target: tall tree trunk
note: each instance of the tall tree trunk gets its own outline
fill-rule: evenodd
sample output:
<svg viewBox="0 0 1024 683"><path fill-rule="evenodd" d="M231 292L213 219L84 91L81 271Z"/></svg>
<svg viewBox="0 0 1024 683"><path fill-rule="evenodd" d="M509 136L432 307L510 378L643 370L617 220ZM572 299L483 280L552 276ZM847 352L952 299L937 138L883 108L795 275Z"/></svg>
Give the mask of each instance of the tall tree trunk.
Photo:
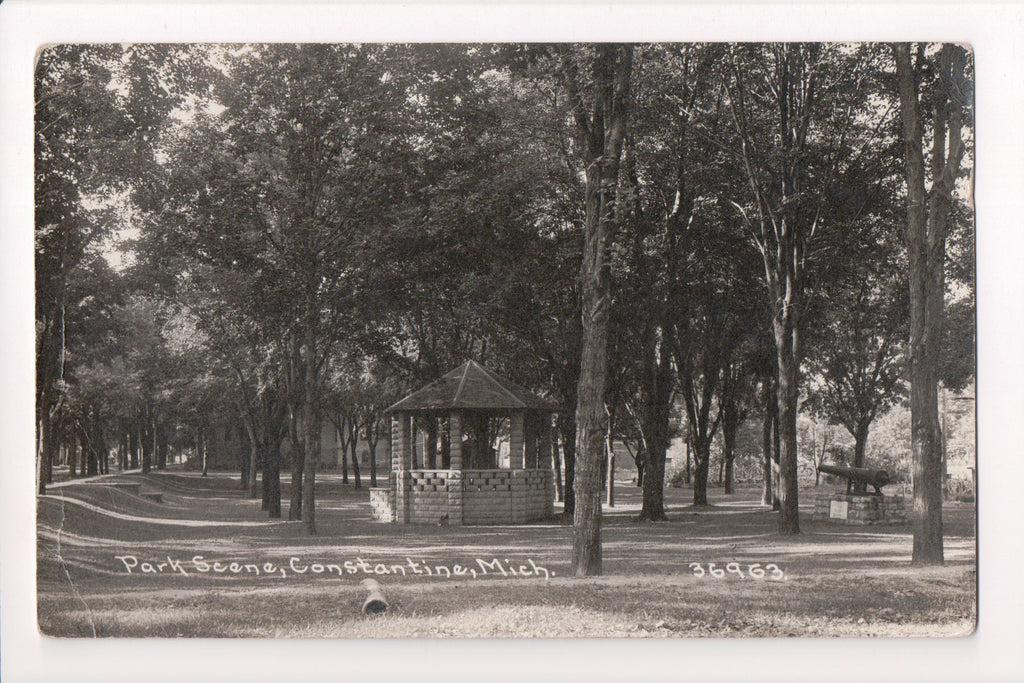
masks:
<svg viewBox="0 0 1024 683"><path fill-rule="evenodd" d="M644 446L641 450L643 461L643 480L641 485L642 499L640 510L640 519L651 521L663 521L669 518L665 515L665 467L669 445L669 414L671 399L658 390L650 399L656 403L647 410L643 422Z"/></svg>
<svg viewBox="0 0 1024 683"><path fill-rule="evenodd" d="M165 424L158 424L156 427L156 466L158 470L165 470L167 465L169 443L168 442L167 427Z"/></svg>
<svg viewBox="0 0 1024 683"><path fill-rule="evenodd" d="M51 483L53 478L52 472L53 464L60 445L53 419L48 414L42 418L41 435L42 439L40 473L38 479L38 494L45 494L47 484Z"/></svg>
<svg viewBox="0 0 1024 683"><path fill-rule="evenodd" d="M642 481L642 508L640 514L640 520L657 521L663 521L667 519L664 502L665 469L667 446L667 439L655 437L653 443L649 442L649 448L644 449L644 459Z"/></svg>
<svg viewBox="0 0 1024 683"><path fill-rule="evenodd" d="M118 470L123 471L127 469L128 447L128 438L127 433L124 429L122 424L122 429L119 436L118 459Z"/></svg>
<svg viewBox="0 0 1024 683"><path fill-rule="evenodd" d="M685 457L684 478L684 482L689 486L692 482L692 457L689 441L684 439Z"/></svg>
<svg viewBox="0 0 1024 683"><path fill-rule="evenodd" d="M315 514L315 487L316 469L319 458L319 421L317 417L315 408L310 404L304 421L310 430L305 432L306 444L306 451L303 465L302 480L302 517L303 527L306 533L312 535L317 534Z"/></svg>
<svg viewBox="0 0 1024 683"><path fill-rule="evenodd" d="M654 521L667 520L664 505L664 490L666 455L669 443L669 429L672 393L671 345L665 338L667 326L651 329L646 335L640 395L644 461L643 465L642 508L639 519Z"/></svg>
<svg viewBox="0 0 1024 683"><path fill-rule="evenodd" d="M347 425L348 419L342 415L339 424L343 426L335 428L338 436L340 449L342 477L342 484L349 484L348 467L348 432Z"/></svg>
<svg viewBox="0 0 1024 683"><path fill-rule="evenodd" d="M153 462L153 452L155 444L155 437L151 406L147 405L143 423L144 425L142 435L142 461L141 466L143 474L147 474L150 470Z"/></svg>
<svg viewBox="0 0 1024 683"><path fill-rule="evenodd" d="M693 445L694 464L695 464L693 483L693 506L708 506L707 490L710 467L710 446L711 438L698 438Z"/></svg>
<svg viewBox="0 0 1024 683"><path fill-rule="evenodd" d="M200 442L201 471L203 477L207 477L209 464L208 442L206 430L207 429L203 428L200 431Z"/></svg>
<svg viewBox="0 0 1024 683"><path fill-rule="evenodd" d="M297 408L292 410L289 422L289 433L291 445L291 462L292 468L291 475L290 502L288 520L292 521L301 520L303 512L302 506L303 500L304 446L299 436Z"/></svg>
<svg viewBox="0 0 1024 683"><path fill-rule="evenodd" d="M139 422L137 418L133 423L129 425L128 437L129 447L129 469L135 469L139 467L140 433Z"/></svg>
<svg viewBox="0 0 1024 683"><path fill-rule="evenodd" d="M84 473L90 476L96 476L99 472L99 453L95 440L96 436L95 432L91 434L88 432L89 421L82 425L83 441L83 467Z"/></svg>
<svg viewBox="0 0 1024 683"><path fill-rule="evenodd" d="M242 482L248 487L249 498L257 498L260 492L257 477L257 472L259 471L260 459L263 454L260 447L260 440L253 425L251 415L244 420L244 422L249 441L249 457L246 470L247 473Z"/></svg>
<svg viewBox="0 0 1024 683"><path fill-rule="evenodd" d="M303 466L302 497L302 515L303 527L307 534L313 535L317 533L315 518L315 488L316 470L319 463L322 424L318 408L317 393L318 378L317 363L317 345L315 321L311 319L307 322L304 341L305 365L303 376L303 438L305 445L305 456ZM313 307L307 305L307 310L316 311ZM317 313L311 313L312 318Z"/></svg>
<svg viewBox="0 0 1024 683"><path fill-rule="evenodd" d="M854 449L854 455L853 466L858 468L865 467L866 456L865 458L870 423L866 421L862 421L857 427L853 435L855 440Z"/></svg>
<svg viewBox="0 0 1024 683"><path fill-rule="evenodd" d="M783 307L775 315L774 326L779 374L777 391L779 448L779 479L776 493L779 503L778 527L780 534L790 535L799 533L798 493L797 408L799 385L798 335L793 304Z"/></svg>
<svg viewBox="0 0 1024 683"><path fill-rule="evenodd" d="M780 466L779 468L781 443L780 436L778 406L777 401L773 393L772 410L772 452L771 467L773 492L772 501L772 510L777 512L780 508L780 504L778 493L780 487L779 482Z"/></svg>
<svg viewBox="0 0 1024 683"><path fill-rule="evenodd" d="M281 503L281 492L280 469L281 456L279 451L275 451L271 457L271 462L269 466L269 473L268 514L269 518L281 518L282 514Z"/></svg>
<svg viewBox="0 0 1024 683"><path fill-rule="evenodd" d="M606 502L609 507L614 507L615 503L614 488L615 464L614 458L613 429L614 421L610 416L606 424L605 440L606 463L605 467L606 485Z"/></svg>
<svg viewBox="0 0 1024 683"><path fill-rule="evenodd" d="M263 509L267 510L269 518L281 518L281 510L280 465L281 461L280 444L279 438L274 444L268 443L264 444L263 461L263 473L262 477L263 487Z"/></svg>
<svg viewBox="0 0 1024 683"><path fill-rule="evenodd" d="M265 442L259 445L260 451L260 459L262 475L261 476L261 509L265 511L269 510L270 504L270 485L269 481L270 459L269 445Z"/></svg>
<svg viewBox="0 0 1024 683"><path fill-rule="evenodd" d="M562 464L561 453L559 443L559 434L556 427L551 441L552 451L552 463L553 475L556 491L556 500L563 503L564 497L564 491L562 477Z"/></svg>
<svg viewBox="0 0 1024 683"><path fill-rule="evenodd" d="M65 262L69 229L63 229L62 236L61 263L56 285L56 294L43 330L42 347L37 355L38 400L36 404L38 417L43 423L38 433L43 442L38 450L40 460L37 485L39 494L45 494L47 484L52 482L53 464L60 447L61 438L56 420L64 398L60 388L64 381L66 353L66 330L67 266Z"/></svg>
<svg viewBox="0 0 1024 683"><path fill-rule="evenodd" d="M734 476L735 444L736 434L738 430L738 425L735 425L731 430L727 427L723 428L724 458L724 493L728 495L734 493Z"/></svg>
<svg viewBox="0 0 1024 683"><path fill-rule="evenodd" d="M575 506L575 496L576 436L576 426L575 411L569 411L564 413L560 413L557 418L559 430L561 436L564 471L563 479L564 483L563 507L565 514L574 514Z"/></svg>
<svg viewBox="0 0 1024 683"><path fill-rule="evenodd" d="M921 67L926 58L923 47L919 49L916 68L911 62L910 44L894 44L894 52L906 164L907 196L907 222L905 237L908 255L911 320L909 348L911 391L911 438L914 482L913 531L913 565L941 564L943 560L942 498L942 446L937 393L939 355L944 312L945 242L954 189L964 152L962 136L963 116L962 101L965 77L966 55L960 46L943 44L934 66L939 76L932 97L931 192L925 190L924 136L918 88Z"/></svg>
<svg viewBox="0 0 1024 683"><path fill-rule="evenodd" d="M78 468L77 463L77 440L72 434L68 440L67 447L68 451L69 475L72 479L76 477Z"/></svg>
<svg viewBox="0 0 1024 683"><path fill-rule="evenodd" d="M367 426L368 463L370 471L370 487L378 487L377 478L376 448L378 440L375 433L376 427L376 421Z"/></svg>
<svg viewBox="0 0 1024 683"><path fill-rule="evenodd" d="M354 487L359 490L362 485L357 451L359 434L358 421L358 417L354 417L349 442L349 449L351 458L354 481Z"/></svg>
<svg viewBox="0 0 1024 683"><path fill-rule="evenodd" d="M736 440L739 428L746 415L746 410L742 410L738 402L740 394L739 383L745 380L741 370L736 364L731 364L726 368L720 401L723 453L724 494L729 495L734 494L734 469Z"/></svg>
<svg viewBox="0 0 1024 683"><path fill-rule="evenodd" d="M584 243L580 275L583 332L580 375L577 393L577 449L579 456L574 479L575 497L573 536L572 569L575 576L600 575L602 566L601 535L601 468L604 452L604 402L607 374L607 348L611 291L610 257L616 219L615 204L619 164L626 125L633 49L631 45L599 45L593 64L593 112L587 125L586 100L575 93L573 98L580 141L583 145L586 177ZM577 88L576 74L567 79Z"/></svg>

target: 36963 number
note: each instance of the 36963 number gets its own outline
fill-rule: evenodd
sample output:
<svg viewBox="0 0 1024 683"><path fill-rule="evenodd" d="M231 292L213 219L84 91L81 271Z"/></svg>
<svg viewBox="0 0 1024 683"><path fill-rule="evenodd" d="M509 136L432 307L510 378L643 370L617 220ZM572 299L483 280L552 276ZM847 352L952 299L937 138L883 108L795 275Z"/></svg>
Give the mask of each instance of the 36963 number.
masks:
<svg viewBox="0 0 1024 683"><path fill-rule="evenodd" d="M786 577L783 571L773 562L762 566L760 563L752 563L744 566L737 562L729 562L722 568L716 563L707 563L693 562L689 564L695 577L701 578L709 576L713 578L720 579L732 575L740 579L750 578L756 580L785 581Z"/></svg>

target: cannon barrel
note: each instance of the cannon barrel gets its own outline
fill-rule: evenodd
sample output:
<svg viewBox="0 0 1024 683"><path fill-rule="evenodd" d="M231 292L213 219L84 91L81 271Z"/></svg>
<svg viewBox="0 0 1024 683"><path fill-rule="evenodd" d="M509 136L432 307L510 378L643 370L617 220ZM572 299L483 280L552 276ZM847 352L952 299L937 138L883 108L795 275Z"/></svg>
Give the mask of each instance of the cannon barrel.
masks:
<svg viewBox="0 0 1024 683"><path fill-rule="evenodd" d="M822 464L818 469L822 472L872 484L885 485L889 483L890 479L888 473L884 470L879 470L867 468L860 468L826 465Z"/></svg>
<svg viewBox="0 0 1024 683"><path fill-rule="evenodd" d="M890 477L886 471L866 468L847 467L821 464L818 468L819 472L831 474L843 477L847 480L847 492L866 493L866 486L871 484L875 489L875 494L881 495L881 487L890 483Z"/></svg>
<svg viewBox="0 0 1024 683"><path fill-rule="evenodd" d="M369 592L368 596L364 602L361 610L363 614L381 614L387 612L389 605L383 593L379 584L376 580L367 578L361 581L361 585Z"/></svg>

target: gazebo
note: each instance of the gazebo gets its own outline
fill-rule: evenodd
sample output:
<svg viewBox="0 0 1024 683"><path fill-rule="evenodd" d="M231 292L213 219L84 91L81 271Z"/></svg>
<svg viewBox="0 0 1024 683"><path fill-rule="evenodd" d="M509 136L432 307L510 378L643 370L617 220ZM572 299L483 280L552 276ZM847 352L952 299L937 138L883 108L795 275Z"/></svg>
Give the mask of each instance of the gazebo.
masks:
<svg viewBox="0 0 1024 683"><path fill-rule="evenodd" d="M392 470L388 489L370 489L374 519L402 524L439 524L461 525L523 523L553 514L554 484L551 463L551 418L556 409L550 403L470 360L390 407Z"/></svg>

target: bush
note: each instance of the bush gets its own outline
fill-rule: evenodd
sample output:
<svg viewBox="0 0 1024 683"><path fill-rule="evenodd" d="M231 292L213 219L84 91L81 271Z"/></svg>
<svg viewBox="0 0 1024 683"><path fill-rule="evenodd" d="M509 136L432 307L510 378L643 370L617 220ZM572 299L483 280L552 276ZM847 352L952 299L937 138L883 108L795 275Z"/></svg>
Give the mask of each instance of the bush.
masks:
<svg viewBox="0 0 1024 683"><path fill-rule="evenodd" d="M973 483L971 480L956 478L951 478L947 480L947 490L950 498L963 502L974 502L974 492Z"/></svg>
<svg viewBox="0 0 1024 683"><path fill-rule="evenodd" d="M679 469L672 474L669 479L669 485L673 488L680 488L686 485L685 476L685 470Z"/></svg>

